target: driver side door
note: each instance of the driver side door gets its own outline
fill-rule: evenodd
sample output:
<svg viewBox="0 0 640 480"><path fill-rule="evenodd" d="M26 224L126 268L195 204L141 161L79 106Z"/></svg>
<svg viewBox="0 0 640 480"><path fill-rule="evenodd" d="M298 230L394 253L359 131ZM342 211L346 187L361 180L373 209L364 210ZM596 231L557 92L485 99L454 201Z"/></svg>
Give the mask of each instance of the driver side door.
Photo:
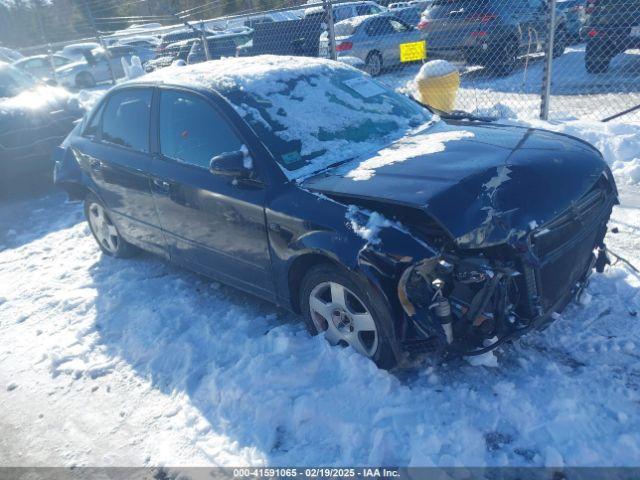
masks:
<svg viewBox="0 0 640 480"><path fill-rule="evenodd" d="M273 299L274 293L264 211L265 185L258 180L244 181L226 176L213 175L209 170L210 159L225 152L239 151L244 142L228 119L218 110L210 99L191 91L166 88L161 89L156 110L158 114L157 133L157 152L151 163L151 188L162 227L168 242L172 259L190 268L268 299Z"/></svg>

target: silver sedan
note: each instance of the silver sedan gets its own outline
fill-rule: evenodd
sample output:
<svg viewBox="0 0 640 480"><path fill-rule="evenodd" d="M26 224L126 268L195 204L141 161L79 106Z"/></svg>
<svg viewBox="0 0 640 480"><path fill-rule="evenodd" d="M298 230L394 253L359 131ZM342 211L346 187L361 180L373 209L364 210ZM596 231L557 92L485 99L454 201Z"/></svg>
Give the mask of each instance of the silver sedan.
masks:
<svg viewBox="0 0 640 480"><path fill-rule="evenodd" d="M361 59L365 64L365 70L373 76L380 74L383 68L400 65L401 61L401 45L410 44L423 41L421 32L412 26L390 13L379 14L355 17L335 24L336 48L338 57L355 57ZM320 55L329 57L329 45L327 31L320 36Z"/></svg>

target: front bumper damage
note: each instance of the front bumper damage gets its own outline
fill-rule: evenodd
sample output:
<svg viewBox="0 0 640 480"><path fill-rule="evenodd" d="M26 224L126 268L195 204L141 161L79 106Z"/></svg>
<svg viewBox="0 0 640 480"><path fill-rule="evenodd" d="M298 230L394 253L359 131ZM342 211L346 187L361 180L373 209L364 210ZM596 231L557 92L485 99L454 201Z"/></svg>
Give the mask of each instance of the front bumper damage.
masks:
<svg viewBox="0 0 640 480"><path fill-rule="evenodd" d="M483 354L534 329L542 329L549 325L568 304L582 294L594 269L601 272L608 261L604 239L613 205L618 201L615 191L596 187L565 212L543 226L532 225L531 231L519 239L498 247L468 251L444 251L438 256L416 263L405 270L398 283L397 294L407 320L418 334L419 339L406 340L403 346L409 353L436 352L453 356L469 356Z"/></svg>

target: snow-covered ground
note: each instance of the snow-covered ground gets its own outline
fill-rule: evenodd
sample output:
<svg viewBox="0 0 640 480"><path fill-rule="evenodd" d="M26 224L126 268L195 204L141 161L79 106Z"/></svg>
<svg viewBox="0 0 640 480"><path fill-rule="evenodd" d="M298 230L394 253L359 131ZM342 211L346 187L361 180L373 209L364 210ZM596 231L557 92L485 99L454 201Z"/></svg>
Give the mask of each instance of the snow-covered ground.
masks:
<svg viewBox="0 0 640 480"><path fill-rule="evenodd" d="M349 349L331 348L321 337L310 338L297 318L259 300L146 255L129 260L116 260L100 254L84 221L81 204L67 202L63 193L53 193L0 206L0 465L305 465L328 464L355 465L640 465L640 278L621 262L594 278L589 288L591 300L586 306L571 305L553 325L502 349L480 367L461 361L439 366L418 365L409 370L388 374ZM615 209L611 225L620 231L607 237L610 248L640 267L640 124L606 124L572 121L561 124L532 123L576 135L598 145L613 168L623 203ZM80 97L83 102L94 102L96 93Z"/></svg>
<svg viewBox="0 0 640 480"><path fill-rule="evenodd" d="M585 44L569 46L561 57L554 59L552 69L550 112L549 119L562 120L579 118L599 120L640 104L640 50L630 50L615 56L607 73L599 74L587 74L584 64ZM498 103L527 118L539 117L544 57L540 55L522 58L513 73L503 78L498 78L479 67L458 66L461 72L461 86L456 107L466 111L482 110L486 111ZM380 80L395 87L401 87L415 76L420 66L415 65L397 69L393 69L382 75ZM640 121L640 111L627 117L626 121ZM505 111L499 111L500 116L505 116Z"/></svg>

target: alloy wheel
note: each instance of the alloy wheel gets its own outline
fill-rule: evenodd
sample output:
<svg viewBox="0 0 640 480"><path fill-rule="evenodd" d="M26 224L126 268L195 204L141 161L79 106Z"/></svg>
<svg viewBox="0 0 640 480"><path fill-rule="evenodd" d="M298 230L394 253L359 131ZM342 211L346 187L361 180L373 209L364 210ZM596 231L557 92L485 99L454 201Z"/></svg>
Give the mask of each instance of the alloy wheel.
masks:
<svg viewBox="0 0 640 480"><path fill-rule="evenodd" d="M89 224L94 235L102 247L111 254L116 254L118 250L121 241L119 235L115 226L110 219L103 206L97 203L91 203L88 209Z"/></svg>
<svg viewBox="0 0 640 480"><path fill-rule="evenodd" d="M371 357L375 354L378 347L378 334L376 324L373 317L364 304L353 292L337 282L324 282L319 284L310 292L309 305L311 317L318 332L324 332L325 337L331 345L347 344L366 357Z"/></svg>

